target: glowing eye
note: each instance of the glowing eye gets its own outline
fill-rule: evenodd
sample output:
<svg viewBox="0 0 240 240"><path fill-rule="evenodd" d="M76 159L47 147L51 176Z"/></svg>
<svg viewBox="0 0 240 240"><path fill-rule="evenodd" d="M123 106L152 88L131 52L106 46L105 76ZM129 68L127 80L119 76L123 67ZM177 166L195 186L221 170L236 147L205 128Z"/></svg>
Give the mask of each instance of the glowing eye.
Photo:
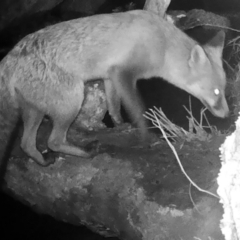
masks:
<svg viewBox="0 0 240 240"><path fill-rule="evenodd" d="M219 89L215 88L217 89L214 89L214 93L215 95L219 95L220 93Z"/></svg>

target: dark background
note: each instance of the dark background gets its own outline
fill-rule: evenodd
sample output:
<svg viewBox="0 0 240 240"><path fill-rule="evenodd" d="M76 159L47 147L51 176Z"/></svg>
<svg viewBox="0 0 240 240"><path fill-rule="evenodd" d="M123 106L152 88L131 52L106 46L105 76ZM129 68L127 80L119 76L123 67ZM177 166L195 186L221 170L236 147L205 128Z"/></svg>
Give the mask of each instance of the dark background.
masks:
<svg viewBox="0 0 240 240"><path fill-rule="evenodd" d="M103 237L95 234L83 227L77 227L57 221L48 216L44 216L36 213L13 198L1 192L0 197L1 208L0 206L0 219L1 239L5 240L10 239L33 239L38 240L47 239L58 240L66 239L70 240L79 239L86 240L103 239ZM160 79L153 79L150 81L139 81L138 86L147 107L151 107L154 105L161 107L170 120L187 129L188 123L186 116L186 112L182 106L183 105L188 107L189 95L183 91L176 88ZM38 12L30 15L28 14L9 23L0 32L0 58L4 57L7 53L22 37L43 27L56 22L82 16L89 15L89 13L83 12L79 13L73 12L64 13L64 11L58 9L59 5L51 10ZM202 1L198 0L173 0L168 10L189 10L197 8L223 14L232 15L238 13L240 6L239 1L209 0ZM94 13L110 13L114 9L118 8L122 10L127 10L125 5L132 1L122 0L107 0L96 9ZM209 113L207 113L210 123L215 125L220 129L228 129L231 124L231 118L224 120L215 118ZM200 110L203 106L198 100L192 97L192 107L194 116L198 119ZM140 0L134 0L135 8L141 9L146 1ZM201 28L198 32L194 32L194 38L198 39L198 34L201 35ZM5 0L0 3L0 9L4 7ZM0 15L0 20L4 17Z"/></svg>

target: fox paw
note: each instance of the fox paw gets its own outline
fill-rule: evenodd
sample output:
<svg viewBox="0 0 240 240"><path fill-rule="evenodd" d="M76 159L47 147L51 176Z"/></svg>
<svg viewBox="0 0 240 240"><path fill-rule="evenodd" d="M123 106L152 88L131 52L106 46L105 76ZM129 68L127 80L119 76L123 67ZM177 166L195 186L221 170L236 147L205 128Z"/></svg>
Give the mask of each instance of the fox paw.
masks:
<svg viewBox="0 0 240 240"><path fill-rule="evenodd" d="M44 157L44 162L36 162L40 165L44 167L46 167L50 165L55 163L56 159L59 155L59 154L50 150L45 151L43 154L42 152L43 159Z"/></svg>

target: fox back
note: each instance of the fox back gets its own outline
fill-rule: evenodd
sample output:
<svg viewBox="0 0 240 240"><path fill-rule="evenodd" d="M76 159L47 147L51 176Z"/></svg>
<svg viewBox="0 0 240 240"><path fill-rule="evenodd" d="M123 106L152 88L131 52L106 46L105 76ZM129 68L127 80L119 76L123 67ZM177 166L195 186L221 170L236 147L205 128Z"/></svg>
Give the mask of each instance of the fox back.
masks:
<svg viewBox="0 0 240 240"><path fill-rule="evenodd" d="M146 131L146 126L142 114L143 108L136 90L136 81L141 78L161 77L180 88L185 90L202 101L215 116L224 117L228 115L228 108L224 94L226 81L221 59L224 40L224 33L220 32L205 46L200 46L180 30L155 14L141 10L136 10L123 13L104 14L63 22L46 28L25 37L19 42L0 64L0 73L3 80L0 86L0 97L3 89L7 89L11 96L10 100L2 97L1 101L11 101L21 109L24 123L24 134L21 147L34 159L39 163L44 165L44 161L34 147L37 130L44 115L49 115L53 122L53 130L48 143L52 150L79 156L88 156L85 152L66 144L66 133L70 125L77 115L84 99L84 82L94 79L104 79L107 101L110 114L118 122L119 99L121 99L133 120L137 123L144 135ZM0 112L3 116L4 110L2 105Z"/></svg>

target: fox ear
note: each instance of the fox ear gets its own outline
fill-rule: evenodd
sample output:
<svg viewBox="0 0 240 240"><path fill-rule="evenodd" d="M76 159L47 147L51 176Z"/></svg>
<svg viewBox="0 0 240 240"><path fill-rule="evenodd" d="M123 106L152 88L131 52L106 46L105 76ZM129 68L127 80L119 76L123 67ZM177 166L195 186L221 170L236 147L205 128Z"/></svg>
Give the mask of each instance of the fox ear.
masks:
<svg viewBox="0 0 240 240"><path fill-rule="evenodd" d="M224 49L225 36L225 32L222 30L220 31L206 44L205 44L204 48L209 50L221 58L222 57L223 47Z"/></svg>
<svg viewBox="0 0 240 240"><path fill-rule="evenodd" d="M202 64L204 63L206 59L206 55L202 47L198 45L196 45L192 48L189 61L189 66L192 67L197 64Z"/></svg>
<svg viewBox="0 0 240 240"><path fill-rule="evenodd" d="M225 39L225 32L222 30L218 32L206 45L208 45L214 47L218 47L223 48Z"/></svg>

